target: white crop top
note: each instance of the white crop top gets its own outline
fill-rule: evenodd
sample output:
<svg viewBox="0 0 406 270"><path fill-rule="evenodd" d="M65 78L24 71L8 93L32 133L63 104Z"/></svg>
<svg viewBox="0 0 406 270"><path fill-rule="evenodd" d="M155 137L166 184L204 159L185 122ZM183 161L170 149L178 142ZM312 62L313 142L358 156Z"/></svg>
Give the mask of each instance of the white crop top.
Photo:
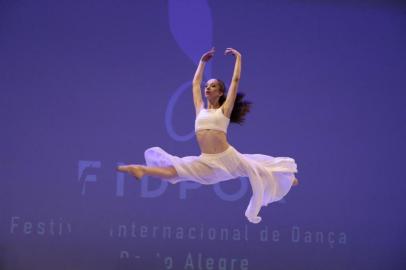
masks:
<svg viewBox="0 0 406 270"><path fill-rule="evenodd" d="M201 109L195 120L195 133L199 130L206 129L210 129L222 131L226 133L227 133L227 129L230 122L230 119L225 116L222 111L221 107L217 109L207 109L201 108Z"/></svg>

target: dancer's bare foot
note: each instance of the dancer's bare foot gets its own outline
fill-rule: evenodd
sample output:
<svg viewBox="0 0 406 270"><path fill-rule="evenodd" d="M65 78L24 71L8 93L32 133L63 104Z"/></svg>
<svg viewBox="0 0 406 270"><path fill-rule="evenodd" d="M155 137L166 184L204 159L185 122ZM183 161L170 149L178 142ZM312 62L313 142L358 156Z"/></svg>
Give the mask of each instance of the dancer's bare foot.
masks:
<svg viewBox="0 0 406 270"><path fill-rule="evenodd" d="M139 180L143 177L145 173L144 166L140 165L125 165L121 166L118 166L117 169L119 171L131 174L133 176L138 180Z"/></svg>
<svg viewBox="0 0 406 270"><path fill-rule="evenodd" d="M299 183L298 179L295 177L293 182L292 186L297 186Z"/></svg>

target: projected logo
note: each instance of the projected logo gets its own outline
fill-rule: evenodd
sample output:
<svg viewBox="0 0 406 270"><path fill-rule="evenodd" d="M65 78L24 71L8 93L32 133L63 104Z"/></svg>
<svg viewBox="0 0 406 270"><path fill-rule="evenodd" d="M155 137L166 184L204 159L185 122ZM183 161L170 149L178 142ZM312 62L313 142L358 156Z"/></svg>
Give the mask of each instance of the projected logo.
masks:
<svg viewBox="0 0 406 270"><path fill-rule="evenodd" d="M313 247L320 245L330 248L347 245L347 232L317 229L296 225L288 226L284 224L280 227L267 225L251 229L248 225L216 224L193 224L193 220L187 225L172 224L168 221L155 221L150 224L144 224L145 220L131 212L121 218L104 221L107 229L102 237L108 236L109 241L116 239L115 246L119 248L118 256L124 265L152 260L160 263L160 269L233 269L248 269L248 259L232 252L239 247L253 247L257 243L266 248L280 244L281 248L286 248L286 243ZM115 163L98 160L79 160L77 165L81 196L94 194L100 185L108 183L110 195L114 197L124 198L137 192L137 196L144 198L157 198L164 195L170 183L146 176L140 181L135 181L130 175L117 172L112 168L123 164L119 162ZM212 47L212 17L206 0L186 1L168 0L168 6L170 30L179 47L193 63L197 66L201 53ZM170 138L178 142L186 142L194 138L195 134L194 130L182 134L176 130L173 124L175 108L185 91L191 91L192 81L185 81L178 86L171 95L168 102L165 115L165 126ZM203 187L214 192L215 196L224 201L236 201L243 198L251 190L247 177ZM178 189L177 198L184 201L204 185L191 181L171 185L171 189ZM141 253L137 246L144 240L152 243L156 240L153 251L147 247L145 253ZM210 248L210 240L213 245L225 247L226 252L222 255ZM172 241L171 250L164 250L160 243ZM206 76L211 77L212 68L209 62L206 67ZM188 247L178 252L174 248L184 243ZM193 246L202 247L203 253L188 249ZM286 203L285 198L277 203ZM234 189L229 192L230 183ZM139 185L135 190L133 184ZM247 245L248 240L253 243Z"/></svg>

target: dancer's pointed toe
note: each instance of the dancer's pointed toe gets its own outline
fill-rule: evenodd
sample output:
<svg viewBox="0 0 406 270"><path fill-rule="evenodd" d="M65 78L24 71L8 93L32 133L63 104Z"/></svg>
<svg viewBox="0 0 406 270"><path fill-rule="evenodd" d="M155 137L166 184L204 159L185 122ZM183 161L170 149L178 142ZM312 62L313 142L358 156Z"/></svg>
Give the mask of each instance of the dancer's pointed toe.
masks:
<svg viewBox="0 0 406 270"><path fill-rule="evenodd" d="M131 174L133 176L138 180L140 180L144 175L145 174L144 167L140 165L121 165L123 166L118 166L117 169L118 171Z"/></svg>

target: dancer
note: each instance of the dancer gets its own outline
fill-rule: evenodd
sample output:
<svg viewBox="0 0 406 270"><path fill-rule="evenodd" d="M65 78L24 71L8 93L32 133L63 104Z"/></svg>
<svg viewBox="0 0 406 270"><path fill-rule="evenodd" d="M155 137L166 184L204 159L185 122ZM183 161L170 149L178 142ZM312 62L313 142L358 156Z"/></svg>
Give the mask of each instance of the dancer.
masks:
<svg viewBox="0 0 406 270"><path fill-rule="evenodd" d="M201 155L180 157L172 155L159 147L152 147L146 150L144 154L147 165L127 165L117 167L119 171L129 173L139 180L145 175L158 177L173 184L183 181L193 181L207 185L242 177L248 177L252 190L252 197L244 214L251 223L259 223L262 218L258 214L262 206L266 206L270 203L282 199L289 191L292 186L299 184L294 174L298 172L295 160L289 157L276 157L260 154L242 154L227 142L227 129L230 122L242 124L246 113L250 111L251 102L243 100L244 93L237 93L241 71L241 54L233 48L225 49L225 55L234 55L235 61L233 76L227 94L225 85L220 79L211 79L206 82L205 89L205 97L208 104L205 108L201 93L201 86L205 65L214 55L216 49L213 48L202 56L193 79L193 96L196 114L195 125L196 138L201 151Z"/></svg>

